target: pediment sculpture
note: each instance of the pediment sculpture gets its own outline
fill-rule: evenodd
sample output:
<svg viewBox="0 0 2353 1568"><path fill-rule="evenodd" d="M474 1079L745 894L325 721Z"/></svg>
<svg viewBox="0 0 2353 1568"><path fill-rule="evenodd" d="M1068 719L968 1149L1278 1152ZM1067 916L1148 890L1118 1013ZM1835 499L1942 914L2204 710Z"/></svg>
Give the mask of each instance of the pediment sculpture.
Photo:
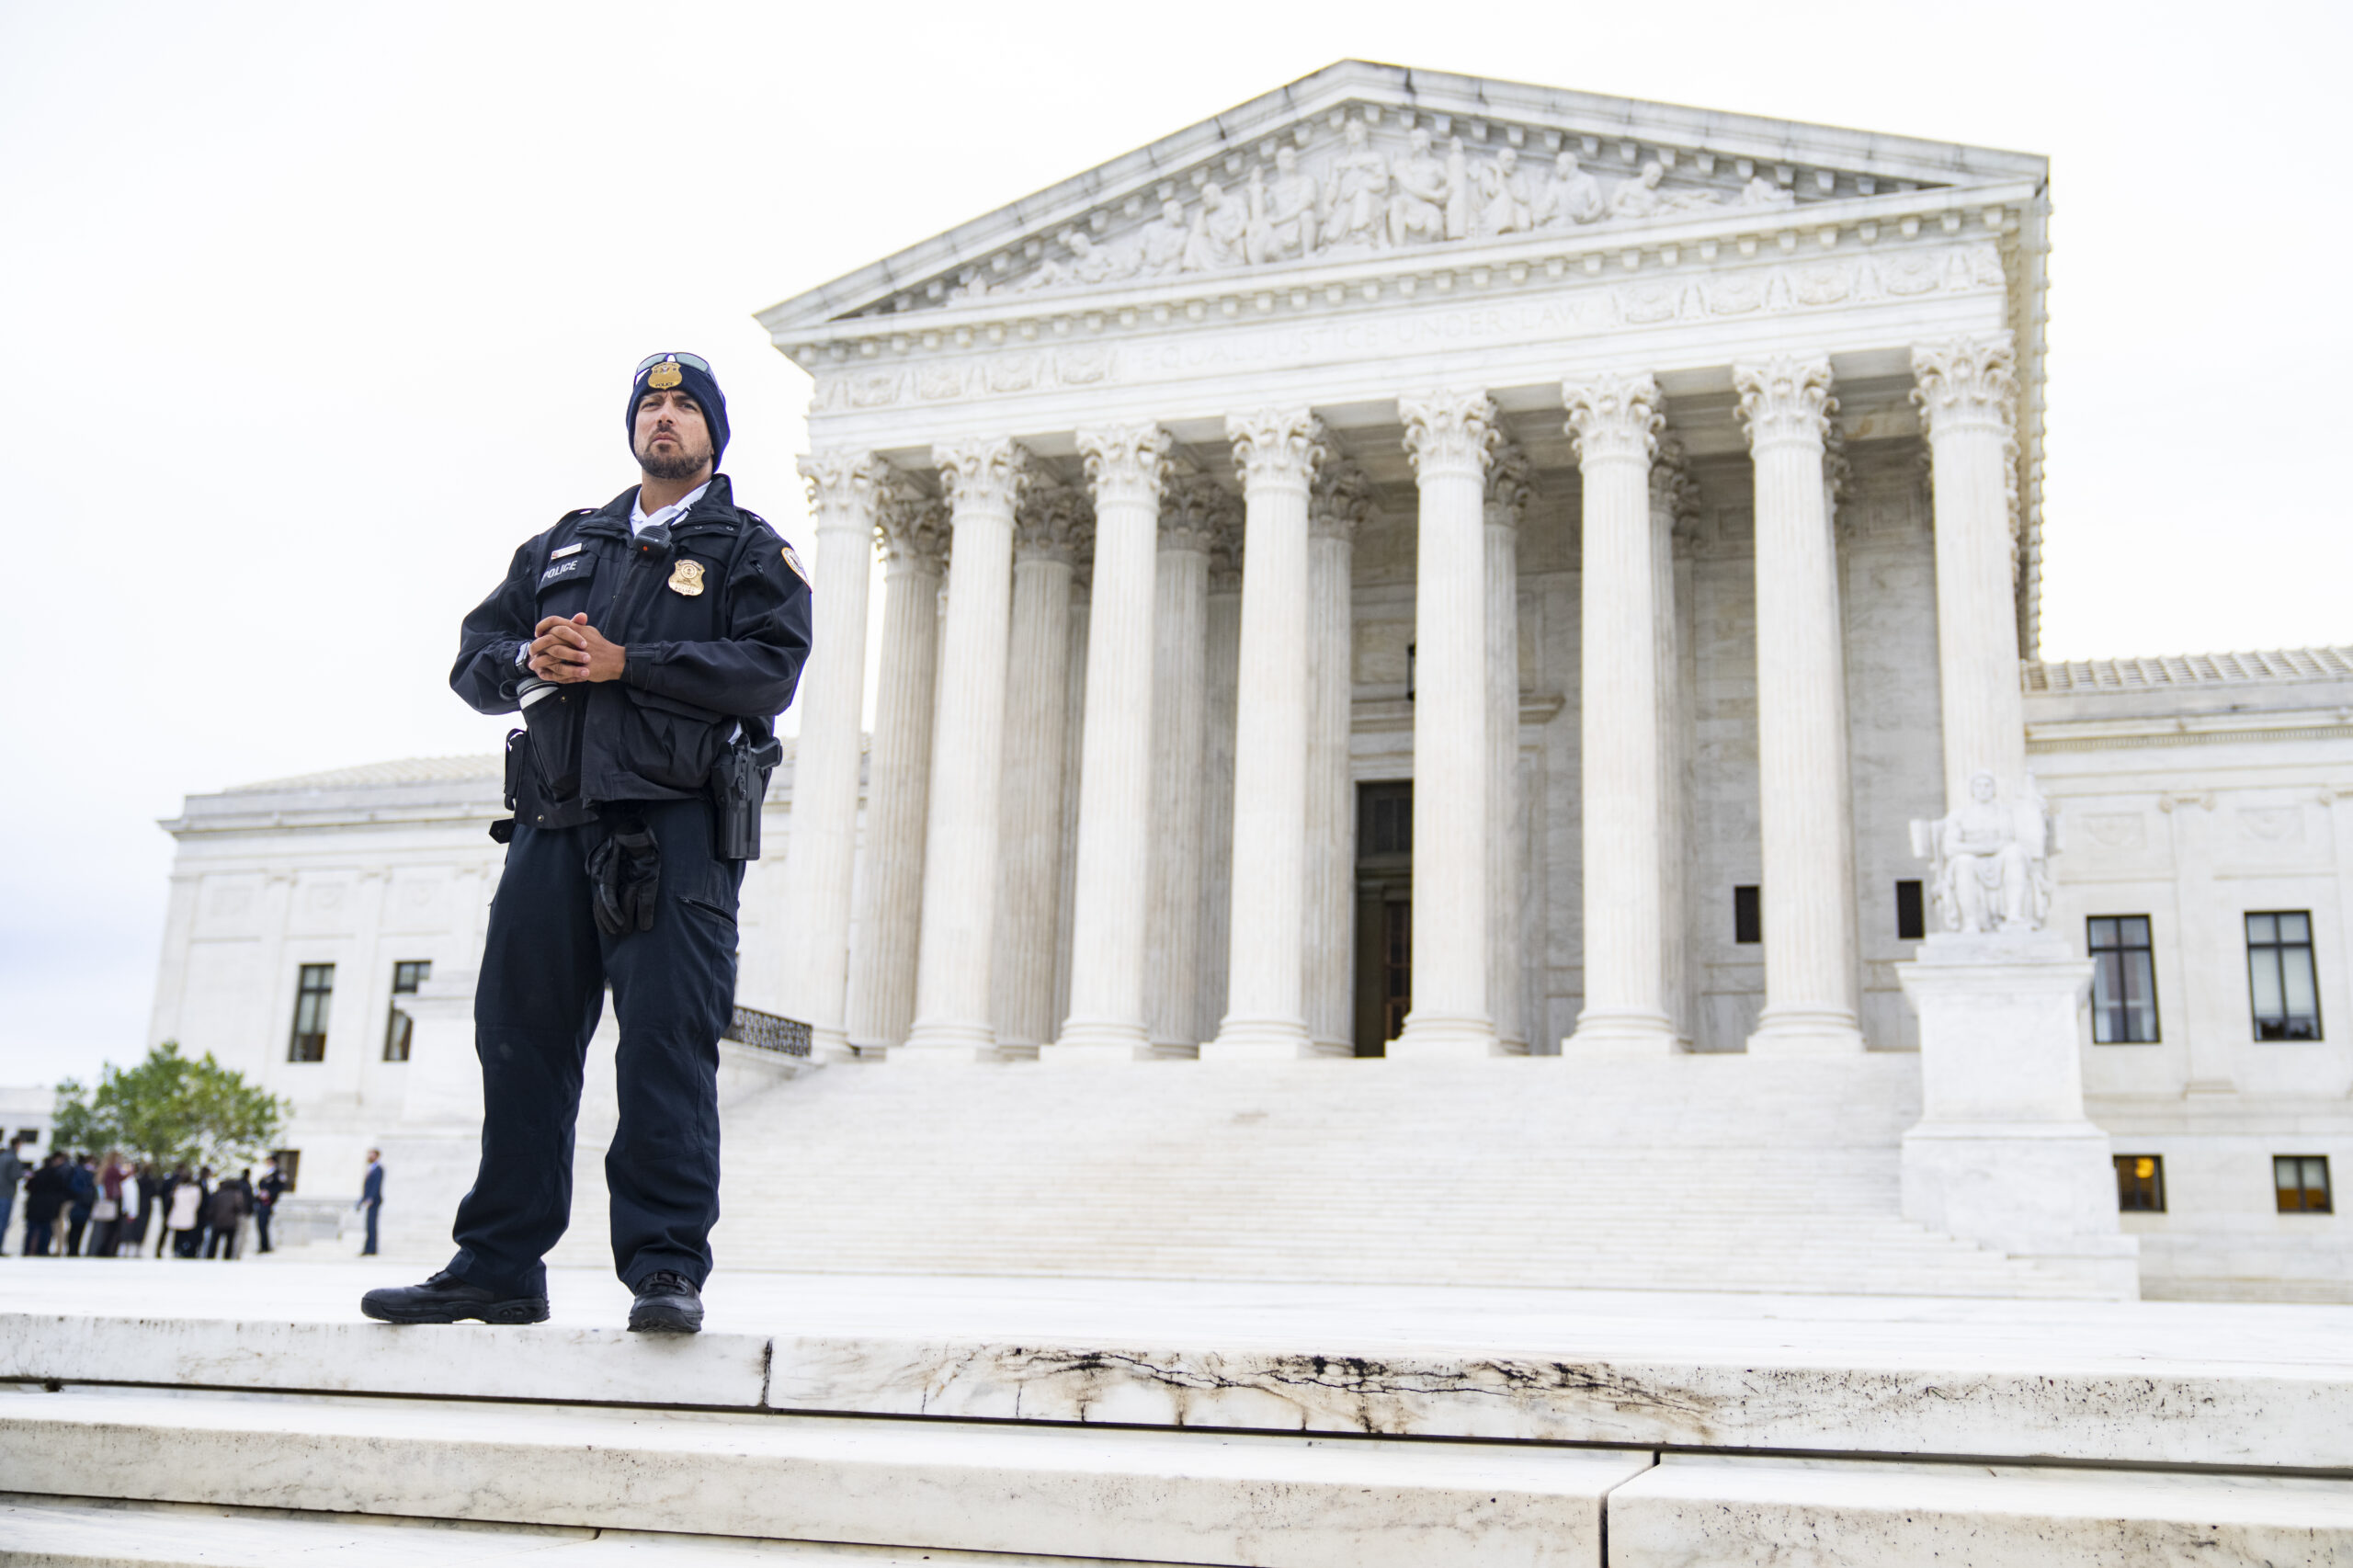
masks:
<svg viewBox="0 0 2353 1568"><path fill-rule="evenodd" d="M1622 225L1719 210L1790 209L1799 199L1787 183L1743 163L1744 185L1713 183L1713 160L1705 160L1707 174L1670 182L1667 162L1652 158L1624 177L1604 182L1574 149L1525 157L1519 144L1472 151L1459 133L1440 142L1426 125L1413 125L1394 152L1383 152L1367 118L1351 114L1325 146L1309 148L1306 128L1256 158L1239 180L1200 179L1189 202L1165 182L1148 218L1143 199L1131 198L1123 209L1105 208L1056 233L1030 269L1007 278L972 276L945 292L943 303L1245 269L1312 259L1349 260L1425 245Z"/></svg>
<svg viewBox="0 0 2353 1568"><path fill-rule="evenodd" d="M2019 800L2002 801L1994 774L1981 770L1971 777L1969 802L1939 819L1911 822L1913 855L1931 862L1934 903L1945 930L1962 933L2026 932L2042 929L2053 893L2048 861L2055 847L2048 803L2028 773Z"/></svg>

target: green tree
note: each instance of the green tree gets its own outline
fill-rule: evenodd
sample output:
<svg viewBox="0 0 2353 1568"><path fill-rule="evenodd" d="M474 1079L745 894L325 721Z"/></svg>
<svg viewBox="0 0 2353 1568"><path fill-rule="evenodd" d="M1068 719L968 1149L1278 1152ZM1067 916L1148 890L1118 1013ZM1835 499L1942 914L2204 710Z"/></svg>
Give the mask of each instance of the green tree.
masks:
<svg viewBox="0 0 2353 1568"><path fill-rule="evenodd" d="M181 1164L223 1167L255 1159L272 1145L290 1111L286 1102L246 1082L239 1073L221 1067L210 1053L194 1062L181 1056L176 1041L165 1041L141 1064L126 1070L108 1064L94 1093L70 1078L58 1085L51 1146L95 1152L115 1147L165 1168Z"/></svg>

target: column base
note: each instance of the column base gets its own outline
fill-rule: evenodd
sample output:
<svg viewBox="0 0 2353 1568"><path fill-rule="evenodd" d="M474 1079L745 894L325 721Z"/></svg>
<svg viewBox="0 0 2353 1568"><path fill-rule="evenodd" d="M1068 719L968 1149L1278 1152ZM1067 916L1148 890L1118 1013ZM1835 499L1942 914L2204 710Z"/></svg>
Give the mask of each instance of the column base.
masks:
<svg viewBox="0 0 2353 1568"><path fill-rule="evenodd" d="M1574 1033L1562 1043L1562 1054L1594 1057L1648 1058L1676 1054L1681 1050L1672 1021L1664 1014L1628 1010L1604 1012L1589 1009L1580 1015Z"/></svg>
<svg viewBox="0 0 2353 1568"><path fill-rule="evenodd" d="M827 1028L812 1024L811 1028L811 1047L810 1061L813 1063L841 1063L857 1060L857 1050L851 1045L844 1029Z"/></svg>
<svg viewBox="0 0 2353 1568"><path fill-rule="evenodd" d="M1392 1061L1404 1059L1460 1061L1489 1058L1497 1054L1497 1040L1491 1020L1483 1017L1438 1017L1415 1012L1408 1016L1400 1037L1389 1044L1385 1058Z"/></svg>
<svg viewBox="0 0 2353 1568"><path fill-rule="evenodd" d="M1230 1017L1222 1024L1216 1040L1201 1042L1199 1059L1204 1062L1231 1062L1299 1060L1314 1053L1303 1021L1296 1019L1240 1019Z"/></svg>
<svg viewBox="0 0 2353 1568"><path fill-rule="evenodd" d="M985 1026L953 1022L919 1020L913 1028L906 1041L890 1050L887 1058L889 1063L920 1066L973 1066L995 1056L994 1032Z"/></svg>
<svg viewBox="0 0 2353 1568"><path fill-rule="evenodd" d="M1861 1054L1866 1049L1865 1040L1852 1014L1828 1009L1767 1009L1760 1018L1758 1028L1747 1038L1746 1048L1750 1055L1787 1058L1831 1057Z"/></svg>
<svg viewBox="0 0 2353 1568"><path fill-rule="evenodd" d="M1140 1024L1106 1021L1089 1022L1074 1019L1065 1025L1063 1033L1058 1040L1040 1047L1038 1056L1040 1064L1085 1066L1131 1062L1153 1059L1153 1048L1147 1030Z"/></svg>

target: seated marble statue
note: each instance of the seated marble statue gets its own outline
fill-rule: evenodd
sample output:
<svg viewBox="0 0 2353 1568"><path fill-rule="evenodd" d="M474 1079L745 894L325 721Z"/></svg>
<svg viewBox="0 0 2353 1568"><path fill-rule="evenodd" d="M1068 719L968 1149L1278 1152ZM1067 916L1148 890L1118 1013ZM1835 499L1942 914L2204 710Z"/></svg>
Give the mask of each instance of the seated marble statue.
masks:
<svg viewBox="0 0 2353 1568"><path fill-rule="evenodd" d="M1535 221L1540 228L1556 231L1598 221L1604 216L1608 207L1598 180L1582 171L1575 153L1563 152L1556 158L1554 173L1536 209Z"/></svg>
<svg viewBox="0 0 2353 1568"><path fill-rule="evenodd" d="M1931 861L1935 902L1947 930L1968 933L2031 931L2041 929L2052 892L2047 864L2050 848L2050 822L2045 803L2029 774L2022 799L2013 803L2000 802L1995 775L1982 769L1970 778L1971 802L1939 819L1912 823L1913 853Z"/></svg>
<svg viewBox="0 0 2353 1568"><path fill-rule="evenodd" d="M1276 177L1269 183L1259 167L1252 170L1247 189L1248 221L1245 241L1245 258L1256 266L1306 256L1313 247L1317 234L1317 187L1312 177L1299 172L1296 150L1283 145L1275 153Z"/></svg>
<svg viewBox="0 0 2353 1568"><path fill-rule="evenodd" d="M1529 176L1519 170L1518 152L1507 146L1498 152L1495 160L1478 169L1478 211L1474 232L1484 236L1521 233L1532 227L1534 205Z"/></svg>
<svg viewBox="0 0 2353 1568"><path fill-rule="evenodd" d="M1446 213L1451 189L1447 163L1433 154L1430 132L1417 128L1409 135L1409 152L1391 171L1395 189L1390 199L1387 216L1387 240L1392 248L1413 243L1441 240L1447 237Z"/></svg>
<svg viewBox="0 0 2353 1568"><path fill-rule="evenodd" d="M1244 244L1249 218L1242 204L1226 200L1222 186L1212 181L1202 187L1202 201L1181 255L1180 270L1186 272L1214 271L1242 265L1245 259Z"/></svg>
<svg viewBox="0 0 2353 1568"><path fill-rule="evenodd" d="M1388 161L1370 145L1368 130L1363 120L1350 119L1344 131L1344 148L1331 167L1321 203L1324 219L1318 246L1323 249L1377 246L1381 238L1391 177Z"/></svg>
<svg viewBox="0 0 2353 1568"><path fill-rule="evenodd" d="M1139 271L1147 276L1162 276L1177 270L1191 235L1183 204L1173 198L1164 201L1160 217L1147 223L1137 232Z"/></svg>
<svg viewBox="0 0 2353 1568"><path fill-rule="evenodd" d="M1772 178L1761 174L1752 177L1744 187L1738 199L1738 206L1750 209L1788 207L1795 204L1794 193L1779 185Z"/></svg>

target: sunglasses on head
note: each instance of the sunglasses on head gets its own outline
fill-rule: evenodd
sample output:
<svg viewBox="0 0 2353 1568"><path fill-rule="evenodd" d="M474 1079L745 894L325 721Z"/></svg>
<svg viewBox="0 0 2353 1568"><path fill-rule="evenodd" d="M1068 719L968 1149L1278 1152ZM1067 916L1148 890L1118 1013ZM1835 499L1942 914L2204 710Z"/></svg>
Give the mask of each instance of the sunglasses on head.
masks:
<svg viewBox="0 0 2353 1568"><path fill-rule="evenodd" d="M692 368L706 375L715 375L707 360L698 356L687 353L660 352L647 357L634 369L633 375L641 375L653 367L666 360L675 360L682 365Z"/></svg>

